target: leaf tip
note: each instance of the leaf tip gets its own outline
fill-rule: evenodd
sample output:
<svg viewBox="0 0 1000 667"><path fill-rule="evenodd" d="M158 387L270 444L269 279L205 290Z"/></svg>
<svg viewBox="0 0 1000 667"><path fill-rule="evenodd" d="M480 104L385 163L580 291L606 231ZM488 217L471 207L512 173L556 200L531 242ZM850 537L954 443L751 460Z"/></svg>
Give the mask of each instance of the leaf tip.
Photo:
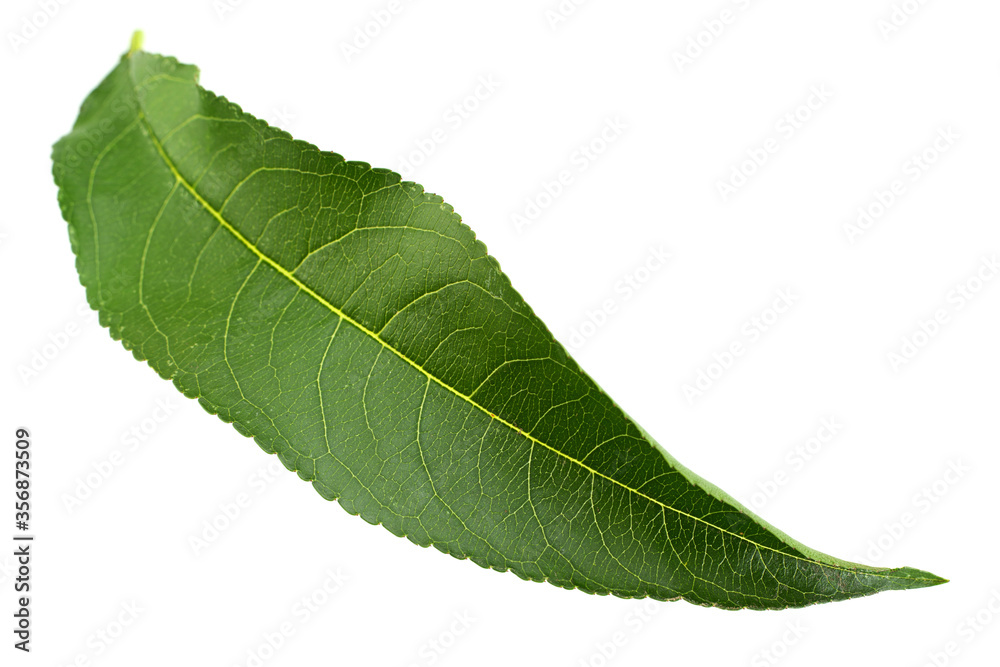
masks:
<svg viewBox="0 0 1000 667"><path fill-rule="evenodd" d="M899 580L901 585L898 588L908 589L930 587L948 583L949 580L929 572L909 567L903 567L892 571L893 578Z"/></svg>

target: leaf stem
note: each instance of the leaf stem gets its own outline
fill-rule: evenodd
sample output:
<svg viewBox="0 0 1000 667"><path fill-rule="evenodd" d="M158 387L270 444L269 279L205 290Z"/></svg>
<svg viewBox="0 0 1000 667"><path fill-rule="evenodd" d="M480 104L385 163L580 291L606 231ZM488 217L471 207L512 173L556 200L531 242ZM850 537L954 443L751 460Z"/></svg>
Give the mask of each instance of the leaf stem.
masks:
<svg viewBox="0 0 1000 667"><path fill-rule="evenodd" d="M127 56L130 57L135 53L142 50L144 35L141 30L136 30L133 34L131 40L130 48Z"/></svg>

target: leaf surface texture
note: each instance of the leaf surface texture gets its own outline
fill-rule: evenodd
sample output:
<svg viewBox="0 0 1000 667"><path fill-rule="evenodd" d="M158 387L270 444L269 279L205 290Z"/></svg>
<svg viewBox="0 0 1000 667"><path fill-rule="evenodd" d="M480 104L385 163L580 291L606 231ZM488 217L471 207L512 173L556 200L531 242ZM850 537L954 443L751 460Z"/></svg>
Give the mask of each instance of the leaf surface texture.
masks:
<svg viewBox="0 0 1000 667"><path fill-rule="evenodd" d="M136 49L127 55L85 101L72 132L55 144L53 159L59 198L89 301L113 336L186 394L255 440L329 500L416 543L529 579L600 594L685 600L727 608L783 608L931 585L944 581L920 570L872 568L835 559L798 544L674 461L583 372L517 293L484 246L442 199L386 170L323 152L241 111L236 105L198 86L195 67Z"/></svg>

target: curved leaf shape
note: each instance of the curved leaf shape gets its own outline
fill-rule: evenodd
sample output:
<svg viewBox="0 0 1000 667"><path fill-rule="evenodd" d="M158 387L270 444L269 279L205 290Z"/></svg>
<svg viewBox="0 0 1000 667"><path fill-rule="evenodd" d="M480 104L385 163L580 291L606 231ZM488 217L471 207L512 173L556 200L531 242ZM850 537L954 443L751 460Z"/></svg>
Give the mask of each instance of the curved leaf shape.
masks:
<svg viewBox="0 0 1000 667"><path fill-rule="evenodd" d="M72 132L55 145L53 158L60 203L89 302L112 335L163 376L313 484L321 496L416 543L532 580L599 594L676 599L728 608L782 608L936 584L944 580L919 570L874 568L833 559L788 538L672 459L583 372L519 296L481 242L442 199L391 172L315 149L197 85L197 68L133 48L85 101Z"/></svg>

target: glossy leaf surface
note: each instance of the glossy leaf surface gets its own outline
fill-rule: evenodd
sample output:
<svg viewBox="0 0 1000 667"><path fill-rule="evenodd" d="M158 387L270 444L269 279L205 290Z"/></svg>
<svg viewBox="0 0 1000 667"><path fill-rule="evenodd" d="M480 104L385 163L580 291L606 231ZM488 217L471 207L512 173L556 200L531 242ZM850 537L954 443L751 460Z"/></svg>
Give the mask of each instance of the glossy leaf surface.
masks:
<svg viewBox="0 0 1000 667"><path fill-rule="evenodd" d="M54 173L86 297L112 335L185 393L256 441L329 500L414 542L528 579L604 594L674 599L729 608L783 608L936 584L944 581L920 570L871 568L831 558L799 545L675 462L577 366L510 284L486 249L443 200L392 174L294 140L197 85L197 68L133 49L85 101L74 129L54 147Z"/></svg>

